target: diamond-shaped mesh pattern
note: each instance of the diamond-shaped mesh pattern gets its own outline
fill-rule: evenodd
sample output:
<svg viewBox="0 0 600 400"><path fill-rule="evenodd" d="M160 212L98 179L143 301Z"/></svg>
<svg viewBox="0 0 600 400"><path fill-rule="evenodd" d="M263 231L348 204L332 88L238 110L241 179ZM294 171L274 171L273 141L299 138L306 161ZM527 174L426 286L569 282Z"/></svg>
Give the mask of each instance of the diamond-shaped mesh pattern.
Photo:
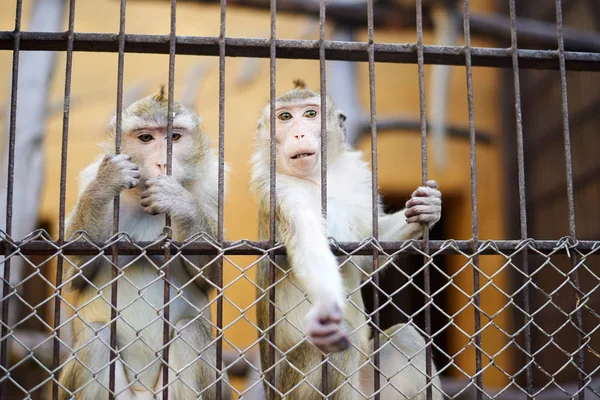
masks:
<svg viewBox="0 0 600 400"><path fill-rule="evenodd" d="M176 399L215 398L216 386L222 382L222 398L264 398L264 388L270 388L284 399L304 392L321 398L325 389L331 398L346 392L363 399L374 396L361 381L373 375L373 354L380 354L381 398L426 398L428 385L435 399L442 393L449 398L476 398L478 391L485 398L523 398L527 393L526 370L535 377L532 395L565 398L586 392L587 396L599 395L596 379L600 367L598 334L600 319L594 294L600 285L600 277L597 271L600 243L563 240L554 242L518 241L484 241L473 248L457 241L434 242L427 254L418 240L392 245L371 238L355 244L330 242L340 261L340 270L360 269L363 280L356 290L348 293L348 305L364 312L362 322L347 331L352 342L348 352L355 352L360 362L353 366L339 362L332 354L311 365L298 365L298 352L316 352L304 335L303 326L295 326L290 318L296 308L306 307L308 298L283 310L275 309L275 319L262 328L255 315L257 303L268 298L269 288L261 289L254 274L259 263L268 263L279 272L273 286L276 290L290 280L289 271L276 264L283 249L280 245L271 248L255 241L219 242L206 235L198 235L182 243L169 242L167 235L152 243L136 244L125 234L116 235L102 245L92 243L83 231L61 246L44 232L39 230L18 243L3 233L2 242L8 253L2 264L21 262L24 271L22 280L16 284L5 283L2 305L19 303L20 315L6 326L1 344L8 349L10 363L2 378L14 399L48 397L53 384L58 386L60 398L83 398L83 394L100 393L108 398L110 375L115 374L115 397L122 398L141 393L161 397L163 372L168 371L168 393ZM405 279L391 292L379 289L379 308L369 310L361 303L367 286L372 286L377 273L382 280L395 269ZM99 260L112 266L111 250L116 246L123 251L115 278L109 273L101 286L84 276L83 268ZM209 266L222 264L233 278L225 281L221 291L214 282L203 280ZM423 301L416 311L408 311L393 297L411 288ZM386 313L390 308L401 315L400 325L375 327L373 323L375 313ZM426 269L443 277L443 283L427 294L418 279ZM207 262L181 281L175 268L185 263L192 265L200 252ZM156 277L141 285L127 271L141 263ZM57 287L52 275L60 258L64 268L75 268L73 275ZM407 334L414 328L424 339L409 349L393 339ZM261 341L263 351L274 345L275 361L263 371L258 356ZM287 386L275 385L269 379L271 370L298 378ZM379 254L379 270L370 272L360 268L373 249ZM443 320L436 329L423 325L421 316L428 308ZM358 339L363 332L380 334L379 348L365 347ZM215 294L201 303L192 294L198 285L213 286ZM422 377L423 384L408 394L400 383L405 376ZM408 274L402 267L407 253L421 257L421 266ZM231 315L218 328L215 307L220 298ZM86 300L75 299L69 289L79 278L86 289ZM91 320L88 311L93 308L108 316L112 307L116 312L116 319ZM235 289L243 284L258 296L239 302ZM123 295L116 307L111 304L110 290L115 279ZM322 375L343 378L340 387L322 387ZM242 325L247 339L243 344L229 336L229 331ZM284 349L277 335L283 325L293 330ZM432 380L427 378L427 348L437 368ZM45 293L33 304L28 289L35 278L37 290ZM57 302L61 311L60 326L53 327L51 311ZM66 382L61 376L72 367L78 370L76 382ZM452 305L437 301L446 293L452 293ZM210 385L199 388L197 376L206 376ZM452 267L439 267L443 256L453 260ZM473 273L479 274L479 288L473 287ZM168 247L171 252L168 263L161 253ZM526 253L530 273L521 267ZM59 359L58 368L52 369L55 350ZM223 359L222 372L216 365L216 356ZM23 370L28 370L35 378L23 379ZM171 281L165 281L165 269L170 268ZM482 376L483 387L477 387L477 374ZM222 354L217 355L218 340L222 340ZM165 284L170 289L168 298L163 297ZM473 321L476 313L480 319L476 330ZM111 325L118 335L111 342ZM275 342L270 339L271 328L275 328ZM165 305L169 305L169 319L165 318ZM572 377L581 377L581 388ZM163 339L163 328L167 327L168 337ZM481 359L481 368L477 371L476 360ZM552 274L551 286L545 278ZM526 290L530 301L525 307ZM38 330L26 329L34 324Z"/></svg>

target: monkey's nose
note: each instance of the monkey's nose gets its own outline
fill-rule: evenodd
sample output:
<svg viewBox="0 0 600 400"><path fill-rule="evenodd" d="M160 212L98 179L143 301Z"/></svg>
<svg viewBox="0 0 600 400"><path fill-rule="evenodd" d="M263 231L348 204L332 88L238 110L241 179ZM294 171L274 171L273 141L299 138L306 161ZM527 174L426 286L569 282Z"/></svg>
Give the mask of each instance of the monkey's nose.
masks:
<svg viewBox="0 0 600 400"><path fill-rule="evenodd" d="M305 135L303 134L296 134L293 136L297 139L301 139L305 137Z"/></svg>
<svg viewBox="0 0 600 400"><path fill-rule="evenodd" d="M161 173L164 174L166 174L167 167L166 164L162 164L158 163L156 165Z"/></svg>

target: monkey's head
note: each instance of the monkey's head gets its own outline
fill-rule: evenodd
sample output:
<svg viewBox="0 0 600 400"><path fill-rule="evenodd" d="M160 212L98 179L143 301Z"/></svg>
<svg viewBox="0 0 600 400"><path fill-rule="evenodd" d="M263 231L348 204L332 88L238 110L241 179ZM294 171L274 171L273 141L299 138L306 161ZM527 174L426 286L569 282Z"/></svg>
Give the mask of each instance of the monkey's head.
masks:
<svg viewBox="0 0 600 400"><path fill-rule="evenodd" d="M293 89L283 94L276 99L276 154L277 172L302 178L317 175L320 170L321 142L321 94L308 89L303 81L297 80ZM344 148L345 132L344 122L346 118L344 114L336 108L332 99L327 97L326 107L328 155L334 156ZM270 107L266 106L262 111L257 130L259 145L263 150L262 156L264 160L269 160L270 124Z"/></svg>
<svg viewBox="0 0 600 400"><path fill-rule="evenodd" d="M168 98L165 92L165 87L161 86L157 92L132 104L122 112L122 153L131 155L132 161L138 165L142 182L146 180L166 173L167 159L167 146ZM209 145L208 140L200 129L200 118L194 110L175 102L173 102L173 120L172 141L173 145L172 174L180 183L184 184L196 178L194 168L189 168L201 162L208 149ZM116 117L111 122L109 127L110 141L106 144L114 149L114 140L116 121Z"/></svg>

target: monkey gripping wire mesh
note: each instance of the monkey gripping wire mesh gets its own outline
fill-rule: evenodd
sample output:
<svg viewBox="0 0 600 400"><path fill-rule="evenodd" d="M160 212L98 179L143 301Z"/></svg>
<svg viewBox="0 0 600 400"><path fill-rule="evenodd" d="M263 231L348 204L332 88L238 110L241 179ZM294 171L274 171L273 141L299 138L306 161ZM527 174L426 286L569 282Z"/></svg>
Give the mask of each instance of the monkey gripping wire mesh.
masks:
<svg viewBox="0 0 600 400"><path fill-rule="evenodd" d="M543 391L552 390L558 398L600 396L593 380L600 368L600 349L594 348L600 317L590 300L600 286L600 275L593 257L598 255L600 242L578 240L576 233L566 75L568 70L600 71L600 54L564 51L561 0L556 0L557 47L550 51L518 49L515 0L510 0L511 48L480 48L470 46L469 1L464 1L464 46L424 46L422 0L416 0L417 42L413 44L377 43L374 38L373 0L366 2L368 42L329 41L325 37L326 2L320 1L319 18L321 27L319 40L281 40L276 37L276 0L270 0L271 32L267 40L226 37L226 0L222 0L219 37L185 36L176 35L176 0L171 0L171 26L169 35L125 34L126 0L121 0L119 34L75 32L75 0L70 0L67 32L21 32L22 0L16 0L15 31L0 31L0 50L13 52L8 148L8 172L6 230L0 232L0 242L3 252L0 398L38 398L50 386L52 399L57 399L62 386L57 379L62 368L85 348L69 348L61 334L69 322L78 317L78 311L63 294L62 270L66 267L82 269L69 259L76 255L90 255L90 263L100 259L112 266L109 336L110 362L101 369L109 371L108 398L120 398L115 390L116 361L121 359L116 340L117 321L126 304L117 304L117 284L127 266L118 266L119 255L145 259L159 272L164 285L164 306L156 311L156 321L163 323L163 347L156 355L162 371L162 399L169 398L168 388L181 372L169 363L169 331L178 329L169 321L170 289L180 290L169 281L169 266L173 259L197 255L211 255L220 272L225 261L241 274L225 285L221 271L214 282L216 314L213 326L216 351L215 384L216 399L225 398L220 383L233 364L223 363L223 340L240 352L238 357L249 358L249 348L238 349L227 340L223 323L224 291L246 276L247 271L259 261L268 260L271 266L269 288L260 295L270 298L269 328L258 335L269 342L268 367L251 386L233 389L240 397L265 381L268 399L284 396L274 384L276 363L285 359L286 353L276 348L274 292L277 255L285 255L285 249L275 239L275 141L271 140L271 202L270 241L225 241L223 231L225 135L225 78L226 56L270 58L270 107L274 110L276 94L276 60L282 58L319 60L322 98L326 96L325 60L368 62L369 74L373 200L376 205L378 168L375 92L375 62L417 64L420 99L423 183L428 179L424 77L426 64L464 65L467 77L471 184L472 235L470 240L431 240L388 242L378 240L377 218L373 218L373 236L360 242L344 243L330 239L332 251L340 257L341 265L356 265L352 257L361 255L374 256L374 270L359 288L373 284L373 311L366 316L374 332L381 332L379 311L386 305L396 308L410 323L414 318L392 302L393 295L412 286L424 299L424 347L426 384L421 393L428 399L440 390L452 399L464 394L478 398L534 398ZM173 106L175 60L177 54L219 56L219 193L217 238L201 232L182 242L172 241L168 222L163 235L152 242L136 242L119 229L119 199L115 198L113 234L105 243L96 243L83 231L71 237L65 237L66 174L72 58L75 51L118 53L116 115L116 152L121 150L121 118L125 53L169 54L169 111ZM23 239L12 237L14 173L19 54L26 50L66 52L60 191L59 232L56 240L43 230L32 232ZM479 240L478 231L477 182L473 82L473 66L512 68L516 117L519 203L521 236L519 240ZM560 72L566 181L570 227L569 235L559 240L539 240L528 238L519 68L554 69ZM532 345L532 329L541 330L551 344L555 333L542 330L535 317L543 307L551 307L576 334L569 349L554 343L566 360L558 372L544 369L543 349ZM494 362L497 354L487 351L481 335L487 328L500 331L508 344L523 354L522 362L508 368ZM464 345L451 351L437 344L431 321L434 309L465 337ZM30 318L42 322L49 336L31 348L14 333ZM52 295L37 305L29 304L21 292L25 284L35 277L52 289ZM392 295L380 290L379 272L384 268L395 268L407 279ZM436 294L450 287L465 301L462 309L450 312L436 303ZM491 315L481 305L481 292L492 289L504 295L507 304ZM26 385L16 377L17 368L32 362L43 370L43 378L34 385ZM432 384L433 354L437 354L437 375L443 375L450 368L467 383L457 388L444 379L440 388ZM374 335L375 400L390 384L387 375L380 382L379 335ZM523 323L511 332L504 330L494 319L509 308ZM419 269L408 274L399 267L397 255L418 254L423 261ZM562 276L562 284L549 290L538 283L541 268ZM450 274L436 264L436 257L443 255L461 258L462 267ZM517 289L508 293L493 280L498 274L507 272L518 279ZM483 375L490 368L496 368L508 383L503 387L489 387ZM322 146L323 214L327 209L327 148ZM18 300L26 309L20 321L9 322L9 301ZM466 309L473 313L473 328L469 333L453 321ZM21 282L11 283L11 267L17 259L24 264L25 276ZM556 377L565 368L575 368L577 381L567 386ZM501 266L491 273L480 266L486 256L502 259ZM559 291L567 289L574 293L574 302L567 307L556 302ZM444 276L443 288L432 292L430 270ZM335 368L324 355L320 371L324 383ZM171 170L173 117L168 122L168 174ZM257 256L252 265L238 265L229 257L235 255ZM472 275L472 289L467 290L455 282L459 275ZM474 368L466 371L456 359L467 354L474 359ZM9 352L13 346L26 353L18 363L10 363ZM233 304L239 313L237 320L250 320L247 315L258 299L245 308ZM330 399L337 390L325 384L312 388ZM48 304L55 310L52 323L47 322L39 315ZM41 271L56 262L56 276L49 280ZM39 354L51 347L51 363L44 362ZM545 385L534 385L534 374L544 376ZM536 309L530 300L533 293L543 302ZM529 268L533 257L542 266L534 271ZM164 256L165 263L158 265L151 256ZM203 349L197 349L196 362L203 357ZM566 256L571 267L562 268ZM201 399L207 387L196 394ZM580 283L582 274L590 282ZM60 315L69 308L71 316ZM275 134L272 118L271 138ZM258 368L248 362L250 370ZM324 144L326 128L323 120Z"/></svg>

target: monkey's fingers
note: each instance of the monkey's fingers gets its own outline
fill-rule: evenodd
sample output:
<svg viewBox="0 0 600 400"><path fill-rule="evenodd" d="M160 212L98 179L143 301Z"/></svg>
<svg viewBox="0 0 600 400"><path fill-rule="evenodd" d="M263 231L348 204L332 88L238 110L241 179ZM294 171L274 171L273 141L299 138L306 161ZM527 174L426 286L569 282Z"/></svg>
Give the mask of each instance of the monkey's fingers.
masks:
<svg viewBox="0 0 600 400"><path fill-rule="evenodd" d="M337 330L336 332L326 337L315 337L310 339L311 343L317 347L320 350L326 353L343 351L349 347L350 343L348 338L346 334L340 330Z"/></svg>
<svg viewBox="0 0 600 400"><path fill-rule="evenodd" d="M139 179L135 178L134 178L130 180L129 184L129 188L131 189L137 187L139 184Z"/></svg>
<svg viewBox="0 0 600 400"><path fill-rule="evenodd" d="M145 197L145 199L142 195L142 199L140 203L142 207L149 207L153 202L153 200L148 197Z"/></svg>
<svg viewBox="0 0 600 400"><path fill-rule="evenodd" d="M406 208L411 208L415 206L423 205L424 206L428 206L441 205L441 198L439 197L428 196L426 197L413 197L405 203Z"/></svg>
<svg viewBox="0 0 600 400"><path fill-rule="evenodd" d="M441 213L441 207L434 205L421 205L417 206L413 206L405 210L405 216L407 219L411 217L427 214L437 214Z"/></svg>
<svg viewBox="0 0 600 400"><path fill-rule="evenodd" d="M427 187L419 187L413 192L411 197L437 197L441 198L441 192L438 190L433 188Z"/></svg>
<svg viewBox="0 0 600 400"><path fill-rule="evenodd" d="M420 214L406 219L407 223L411 223L416 222L416 223L425 222L429 223L430 222L435 222L439 220L440 218L440 214L436 212L434 213L422 213Z"/></svg>
<svg viewBox="0 0 600 400"><path fill-rule="evenodd" d="M427 182L426 180L425 186L430 188L437 189L438 187L438 185L436 181L434 180L428 180Z"/></svg>
<svg viewBox="0 0 600 400"><path fill-rule="evenodd" d="M340 331L339 324L324 324L314 323L310 325L309 332L309 336L312 338L323 338L331 336L335 334Z"/></svg>

